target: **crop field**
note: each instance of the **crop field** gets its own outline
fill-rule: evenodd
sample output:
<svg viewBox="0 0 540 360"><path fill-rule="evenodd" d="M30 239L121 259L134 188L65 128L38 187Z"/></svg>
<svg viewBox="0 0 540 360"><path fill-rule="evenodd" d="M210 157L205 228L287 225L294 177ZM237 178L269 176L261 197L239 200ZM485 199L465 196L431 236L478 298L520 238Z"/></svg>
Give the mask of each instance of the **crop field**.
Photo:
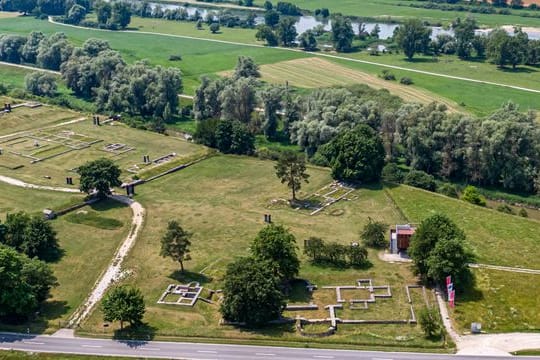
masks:
<svg viewBox="0 0 540 360"><path fill-rule="evenodd" d="M193 308L156 304L167 285L198 281L205 288L220 289L226 265L238 256L246 255L251 241L263 226L263 214L270 213L274 222L288 227L295 236L301 253L304 239L314 235L320 236L326 240L348 244L359 241L359 232L370 216L390 224L402 221L398 212L382 190L377 188L362 188L355 191L358 199L336 203L331 207L337 211L326 211L314 216L277 204L276 200L290 197L287 189L275 178L273 162L244 157L216 156L172 175L139 187L137 198L148 209L144 229L125 266L135 274L125 281L135 284L143 290L147 306L146 320L150 328L155 328L155 337L222 338L238 341L284 341L321 342L325 344L387 344L406 347L439 347L440 343L425 341L418 326L396 325L341 326L336 335L326 339L312 340L300 337L292 326L274 327L252 332L218 325L219 315L217 306L198 301ZM375 284L391 284L396 290L395 304L401 304L403 285L415 282L408 265L398 265L381 262L374 251L370 256L373 266L367 270L351 269L338 269L311 265L304 257L300 277L319 285L350 285L360 278L372 278ZM186 264L187 273L180 274L177 263L159 256L159 243L169 219L178 219L183 228L193 232L191 258ZM303 198L331 182L329 170L309 167L310 183L305 185L298 197ZM101 315L98 309L83 326L81 333L103 332ZM322 296L322 302L331 300L324 295L332 292L315 290L314 296ZM380 305L373 306L366 316L377 316ZM118 329L115 324L104 331L109 334ZM302 301L303 295L291 296L291 301ZM408 332L405 340L398 340L404 331ZM401 310L387 316L400 316ZM404 303L397 309L405 309L408 305Z"/></svg>
<svg viewBox="0 0 540 360"><path fill-rule="evenodd" d="M45 303L41 311L41 316L35 321L17 326L4 325L0 323L0 329L14 331L25 331L28 326L32 333L52 332L62 326L69 317L82 302L91 289L100 274L109 263L116 248L129 230L131 212L128 207L112 201L108 201L84 207L70 214L62 216L52 221L53 227L58 234L59 244L64 253L58 262L50 264L60 285L52 289L51 296ZM51 208L55 210L60 210L83 201L83 195L77 195L24 189L0 183L0 220L4 222L6 213L25 211L31 214L40 215L43 208Z"/></svg>
<svg viewBox="0 0 540 360"><path fill-rule="evenodd" d="M118 122L111 122L98 126L93 125L90 119L82 117L82 121L52 128L30 131L21 134L0 138L0 146L3 150L0 160L0 174L18 178L27 182L48 185L65 185L65 177L73 177L76 185L77 180L76 168L88 161L103 157L112 159L120 166L123 172L122 179L128 179L136 175L144 179L170 168L169 164L180 165L206 155L209 151L204 147L187 142L178 138L170 137L147 131L139 131ZM26 129L32 125L34 119L44 125L75 118L81 114L62 111L52 107L42 107L34 109L18 108L0 118L15 129ZM143 155L150 155L150 162L144 163ZM16 121L11 119L11 115L18 116ZM37 111L34 117L31 111ZM19 109L25 109L23 114Z"/></svg>
<svg viewBox="0 0 540 360"><path fill-rule="evenodd" d="M411 3L424 4L424 2L419 0L364 0L360 1L354 0L333 0L331 3L326 0L291 0L290 2L299 6L300 8L313 11L316 9L327 8L333 13L341 12L345 15L363 17L399 20L410 17L418 17L434 23L446 23L451 21L457 17L465 17L468 13L453 11L444 11L433 9L414 8L409 6ZM529 11L525 10L512 10L513 15L474 14L478 19L480 24L488 26L514 25L531 26L538 26L540 19L528 18L517 15ZM264 4L264 0L256 0L255 3L260 6Z"/></svg>
<svg viewBox="0 0 540 360"><path fill-rule="evenodd" d="M409 102L417 102L426 104L435 101L446 104L448 108L456 111L459 107L456 103L413 86L400 85L398 82L386 81L376 76L340 65L317 57L312 58L300 59L261 66L260 70L263 80L274 83L282 84L287 80L290 85L303 88L316 88L355 84L360 83L365 84L376 89L386 89L391 93L398 96Z"/></svg>

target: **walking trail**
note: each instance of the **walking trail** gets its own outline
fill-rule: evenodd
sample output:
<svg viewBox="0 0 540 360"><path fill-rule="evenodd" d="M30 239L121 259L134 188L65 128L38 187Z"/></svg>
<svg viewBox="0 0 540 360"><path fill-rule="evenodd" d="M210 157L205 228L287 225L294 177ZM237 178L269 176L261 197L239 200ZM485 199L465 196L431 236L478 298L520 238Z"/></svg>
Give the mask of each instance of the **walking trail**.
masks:
<svg viewBox="0 0 540 360"><path fill-rule="evenodd" d="M414 69L398 66L357 59L336 55L305 51L298 49L279 47L271 47L263 45L228 41L189 36L154 32L127 30L122 30L122 32L137 34L156 35L170 37L204 41L249 47L266 48L271 48L286 51L309 54L315 56L323 57L378 66L398 70L407 71L437 77L483 84L508 88L540 94L540 90L500 83L480 80L463 77L444 74ZM79 29L83 29L87 31L99 31L110 32L114 30L88 28L80 26L61 23L54 20L52 16L49 16L48 21L59 26L70 27Z"/></svg>
<svg viewBox="0 0 540 360"><path fill-rule="evenodd" d="M5 135L1 135L0 138L1 139L7 138L15 136L19 136L27 133L36 132L42 130L55 128L80 122L87 120L87 117L82 117L80 118L79 118L67 121L53 125L35 129L29 130L25 130ZM40 68L36 68L37 71Z"/></svg>
<svg viewBox="0 0 540 360"><path fill-rule="evenodd" d="M112 283L120 278L122 274L121 268L123 261L133 246L142 228L145 210L141 204L125 196L119 195L111 195L110 198L114 200L130 206L133 214L131 228L128 235L120 247L115 254L110 264L95 285L90 294L78 311L71 316L68 325L70 329L80 324L82 320L88 316L96 304L101 300L107 289ZM25 188L74 193L79 193L80 191L76 189L68 188L45 186L31 184L12 178L0 175L0 181L8 184ZM55 334L58 336L73 336L73 332L66 329L61 329Z"/></svg>

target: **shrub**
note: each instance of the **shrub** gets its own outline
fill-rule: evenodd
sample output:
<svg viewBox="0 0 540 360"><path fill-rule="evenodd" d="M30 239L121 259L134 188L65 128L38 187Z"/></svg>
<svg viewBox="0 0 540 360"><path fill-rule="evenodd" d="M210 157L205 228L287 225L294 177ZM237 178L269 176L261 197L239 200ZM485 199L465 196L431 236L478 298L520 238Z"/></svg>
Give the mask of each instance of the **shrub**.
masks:
<svg viewBox="0 0 540 360"><path fill-rule="evenodd" d="M385 248L388 244L387 245L386 233L388 229L388 225L378 221L373 221L373 219L369 218L367 223L364 228L361 234L361 237L365 245L365 246L375 248Z"/></svg>
<svg viewBox="0 0 540 360"><path fill-rule="evenodd" d="M527 209L521 208L518 213L519 216L527 218L528 216L528 212L525 210Z"/></svg>
<svg viewBox="0 0 540 360"><path fill-rule="evenodd" d="M408 77L403 77L400 79L400 83L404 85L412 85L414 83L412 79Z"/></svg>
<svg viewBox="0 0 540 360"><path fill-rule="evenodd" d="M435 307L430 308L426 307L420 311L419 316L419 322L426 337L432 339L440 339L443 333L442 325L439 318L439 314L437 312Z"/></svg>
<svg viewBox="0 0 540 360"><path fill-rule="evenodd" d="M180 55L170 55L169 57L169 61L180 61L182 60L182 56Z"/></svg>
<svg viewBox="0 0 540 360"><path fill-rule="evenodd" d="M481 195L476 187L468 185L463 192L462 196L462 200L466 201L472 204L480 206L486 206L486 201L485 197Z"/></svg>
<svg viewBox="0 0 540 360"><path fill-rule="evenodd" d="M443 195L454 198L458 198L458 192L456 188L453 184L446 183L442 183L437 189L437 192Z"/></svg>
<svg viewBox="0 0 540 360"><path fill-rule="evenodd" d="M433 176L426 173L418 170L414 170L409 172L405 178L404 183L408 185L416 187L430 191L435 191L436 187L436 183Z"/></svg>
<svg viewBox="0 0 540 360"><path fill-rule="evenodd" d="M390 81L395 81L396 79L395 75L388 70L382 70L382 72L380 76L382 79Z"/></svg>
<svg viewBox="0 0 540 360"><path fill-rule="evenodd" d="M382 172L382 177L383 181L394 183L399 183L403 182L404 176L402 170L394 163L388 163L383 167Z"/></svg>
<svg viewBox="0 0 540 360"><path fill-rule="evenodd" d="M5 95L7 94L9 90L6 84L2 83L0 83L0 95Z"/></svg>
<svg viewBox="0 0 540 360"><path fill-rule="evenodd" d="M502 204L497 207L497 211L502 212L508 214L514 215L515 214L514 210L508 205L506 204Z"/></svg>

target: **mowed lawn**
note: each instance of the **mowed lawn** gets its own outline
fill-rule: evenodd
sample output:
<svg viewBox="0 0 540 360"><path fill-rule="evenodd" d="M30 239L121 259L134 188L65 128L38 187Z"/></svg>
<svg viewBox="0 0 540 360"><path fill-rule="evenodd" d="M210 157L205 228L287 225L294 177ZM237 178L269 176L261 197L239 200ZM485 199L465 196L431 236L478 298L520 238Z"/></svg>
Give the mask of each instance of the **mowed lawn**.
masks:
<svg viewBox="0 0 540 360"><path fill-rule="evenodd" d="M60 247L64 253L59 261L50 264L58 281L59 285L51 290L51 297L44 305L39 319L30 323L25 323L19 326L10 326L0 323L0 329L14 331L25 331L28 326L33 333L42 332L50 333L62 326L72 313L81 305L102 272L110 262L116 249L129 230L131 213L129 208L116 202L108 201L88 206L56 219L50 222L57 233ZM51 208L58 210L83 201L83 196L79 195L24 189L0 183L0 220L4 222L6 213L12 213L23 211L39 216L44 208Z"/></svg>
<svg viewBox="0 0 540 360"><path fill-rule="evenodd" d="M538 257L540 250L540 239L538 235L540 228L540 222L516 216L504 214L491 209L487 209L458 200L403 185L398 187L390 188L389 192L410 222L419 223L425 218L436 213L446 214L461 228L465 231L470 247L476 253L478 263L527 268L540 269L540 264Z"/></svg>
<svg viewBox="0 0 540 360"><path fill-rule="evenodd" d="M251 56L259 65L308 56L300 52L293 52L261 47L254 47L170 36L165 36L132 32L112 31L100 31L93 29L81 29L52 24L44 20L38 20L32 17L0 19L0 33L14 33L26 35L37 28L45 34L51 34L57 32L64 32L75 45L79 45L89 38L97 38L109 41L112 48L121 52L125 60L131 63L138 60L147 59L151 64L172 67L177 67L182 71L185 91L192 94L197 86L200 76L234 68L239 55ZM169 61L169 55L182 55L182 61Z"/></svg>
<svg viewBox="0 0 540 360"><path fill-rule="evenodd" d="M326 240L347 244L359 241L359 232L370 217L392 224L404 220L381 188L360 188L353 193L357 199L338 203L320 214L311 217L307 211L292 209L285 205L276 205L275 200L286 199L290 196L288 189L275 177L274 162L252 158L221 155L211 158L179 172L139 187L136 199L146 207L145 227L126 263L126 269L134 274L126 282L133 283L142 289L147 305L145 320L157 337L221 338L230 341L281 341L322 342L326 344L387 344L391 346L416 347L421 346L438 347L442 344L426 341L419 327L394 325L386 326L342 326L337 335L326 339L311 340L299 336L292 326L271 327L260 331L246 331L232 327L218 325L220 317L217 304L211 305L200 301L192 308L155 304L168 284L198 281L206 288L220 289L228 262L249 253L249 246L258 231L264 227L263 214L270 213L274 223L286 226L296 237L302 262L300 277L319 285L350 285L360 278L373 278L376 284L391 284L396 294L394 312L386 316L401 316L407 305L404 301L403 286L415 281L408 265L387 264L380 261L374 251L370 256L374 267L364 270L354 269L342 270L310 265L302 254L304 240L311 236L319 236ZM159 256L160 242L168 221L177 219L186 230L193 232L191 261L186 262L186 274L180 274L178 263ZM298 197L304 198L331 182L329 170L309 167L310 183L304 185ZM97 309L81 329L82 333L103 333L101 313ZM382 316L377 310L385 307L372 307L365 316ZM118 323L104 330L109 335L118 328Z"/></svg>

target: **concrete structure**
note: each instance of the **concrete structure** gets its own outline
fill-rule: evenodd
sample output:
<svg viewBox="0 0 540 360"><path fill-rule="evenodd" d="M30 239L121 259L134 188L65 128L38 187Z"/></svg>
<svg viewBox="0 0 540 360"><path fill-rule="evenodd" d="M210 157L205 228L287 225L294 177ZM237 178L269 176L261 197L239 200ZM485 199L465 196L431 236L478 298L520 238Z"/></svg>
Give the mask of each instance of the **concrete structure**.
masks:
<svg viewBox="0 0 540 360"><path fill-rule="evenodd" d="M403 225L396 225L395 227L390 229L390 252L393 254L398 254L402 252L406 252L410 244L410 240L412 236L415 233L416 227L410 224L405 224Z"/></svg>

